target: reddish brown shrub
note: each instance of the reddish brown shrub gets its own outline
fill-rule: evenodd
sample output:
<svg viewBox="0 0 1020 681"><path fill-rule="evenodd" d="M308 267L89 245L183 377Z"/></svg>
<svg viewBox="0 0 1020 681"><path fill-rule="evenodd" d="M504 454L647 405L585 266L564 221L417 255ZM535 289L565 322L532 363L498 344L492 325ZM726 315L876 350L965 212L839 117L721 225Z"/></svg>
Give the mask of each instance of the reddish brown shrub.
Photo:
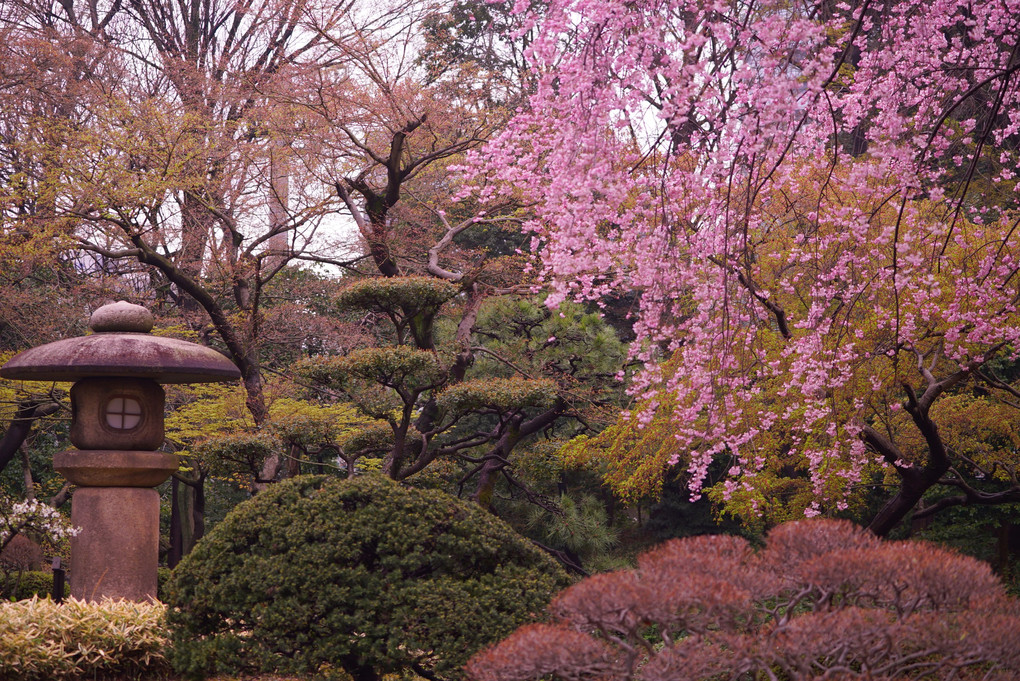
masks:
<svg viewBox="0 0 1020 681"><path fill-rule="evenodd" d="M499 645L491 647L472 658L466 666L467 673L478 681L525 681L551 675L567 681L614 679L618 677L619 667L616 652L612 647L592 637L567 628L545 624L529 624L518 629Z"/></svg>
<svg viewBox="0 0 1020 681"><path fill-rule="evenodd" d="M812 520L785 524L770 532L764 549L755 554L744 540L732 537L703 537L670 541L638 557L638 568L591 577L561 592L548 607L553 623L528 626L472 659L466 670L474 681L528 681L545 677L576 681L697 681L771 679L798 681L1014 680L1020 678L1020 603L1009 597L985 563L922 542L883 542L862 529L843 521Z"/></svg>
<svg viewBox="0 0 1020 681"><path fill-rule="evenodd" d="M758 555L760 570L773 575L781 586L800 589L803 585L803 569L820 557L835 551L861 550L866 551L879 547L882 543L875 535L849 521L835 520L802 520L786 523L774 528L768 533L766 546Z"/></svg>
<svg viewBox="0 0 1020 681"><path fill-rule="evenodd" d="M927 609L952 611L966 609L985 599L1000 600L1006 592L987 564L972 558L946 551L936 546L920 542L904 541L884 543L869 549L834 550L798 564L792 576L799 587L813 587L815 598L823 602L836 597L846 604L891 608L905 615L918 609Z"/></svg>
<svg viewBox="0 0 1020 681"><path fill-rule="evenodd" d="M640 677L641 681L672 681L689 678L709 679L735 671L742 665L741 657L732 646L723 646L702 637L688 637L663 648L650 656L646 664L641 668Z"/></svg>
<svg viewBox="0 0 1020 681"><path fill-rule="evenodd" d="M7 545L0 552L0 570L21 571L39 570L43 562L43 554L41 546L24 535L18 534L11 538Z"/></svg>

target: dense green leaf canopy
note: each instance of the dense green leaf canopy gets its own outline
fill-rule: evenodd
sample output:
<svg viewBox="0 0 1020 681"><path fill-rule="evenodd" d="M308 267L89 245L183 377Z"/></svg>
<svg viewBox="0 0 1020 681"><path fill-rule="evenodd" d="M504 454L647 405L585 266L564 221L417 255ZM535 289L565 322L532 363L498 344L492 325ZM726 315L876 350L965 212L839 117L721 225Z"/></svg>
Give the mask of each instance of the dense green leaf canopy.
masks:
<svg viewBox="0 0 1020 681"><path fill-rule="evenodd" d="M441 393L437 399L441 407L455 413L490 408L505 412L510 412L530 407L548 407L556 400L556 386L553 381L545 379L534 380L514 378L506 379L481 379L469 381L452 386Z"/></svg>
<svg viewBox="0 0 1020 681"><path fill-rule="evenodd" d="M408 488L380 476L366 475L346 481L322 476L297 478L281 483L237 507L175 570L170 587L168 618L174 629L176 665L186 673L344 669L356 679L376 679L379 674L409 670L445 679L459 677L459 669L469 655L530 619L565 582L565 574L551 559L490 514L443 493Z"/></svg>
<svg viewBox="0 0 1020 681"><path fill-rule="evenodd" d="M441 375L434 353L405 346L385 348L368 348L356 350L343 357L319 357L306 360L297 366L298 374L327 386L344 386L351 378L372 381L384 386L397 388L402 387L423 389L440 380Z"/></svg>
<svg viewBox="0 0 1020 681"><path fill-rule="evenodd" d="M361 279L347 286L336 296L335 303L342 309L352 308L373 310L387 313L399 310L403 310L412 314L419 311L436 310L458 293L459 287L455 284L432 277L389 277Z"/></svg>

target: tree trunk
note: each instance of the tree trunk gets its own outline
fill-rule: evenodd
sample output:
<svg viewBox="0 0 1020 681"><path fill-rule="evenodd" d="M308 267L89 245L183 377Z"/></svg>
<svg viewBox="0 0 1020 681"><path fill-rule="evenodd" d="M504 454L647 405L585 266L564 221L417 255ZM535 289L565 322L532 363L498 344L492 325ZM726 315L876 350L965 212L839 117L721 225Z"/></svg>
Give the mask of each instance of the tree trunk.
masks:
<svg viewBox="0 0 1020 681"><path fill-rule="evenodd" d="M13 459L30 433L36 419L54 413L60 409L60 405L54 402L41 402L34 400L27 400L19 403L18 408L3 437L0 441L0 472L2 472Z"/></svg>
<svg viewBox="0 0 1020 681"><path fill-rule="evenodd" d="M25 497L27 501L31 501L35 499L34 486L34 482L27 448L24 442L19 449L21 457L25 490Z"/></svg>
<svg viewBox="0 0 1020 681"><path fill-rule="evenodd" d="M300 475L300 458L301 450L296 446L291 444L287 462L286 471L287 477L295 477Z"/></svg>
<svg viewBox="0 0 1020 681"><path fill-rule="evenodd" d="M177 259L177 264L187 277L195 281L200 281L209 234L211 228L208 209L192 193L185 193L181 206L181 220L182 236L180 253ZM198 301L186 295L181 297L181 308L190 313L197 313L200 308Z"/></svg>
<svg viewBox="0 0 1020 681"><path fill-rule="evenodd" d="M479 478L474 492L471 497L472 501L487 510L491 510L492 498L494 494L495 486L499 472L505 464L499 459L494 457L486 460L483 465L479 473Z"/></svg>
<svg viewBox="0 0 1020 681"><path fill-rule="evenodd" d="M514 448L521 440L534 434L551 425L563 412L567 405L559 398L554 405L541 414L522 422L521 417L517 417L489 452L488 457L479 471L479 480L471 499L487 510L491 510L491 501L499 472L505 467Z"/></svg>
<svg viewBox="0 0 1020 681"><path fill-rule="evenodd" d="M879 454L891 465L900 477L900 487L896 494L879 512L868 526L877 536L884 537L903 520L920 501L925 493L937 484L950 468L950 459L937 427L930 417L929 411L932 403L940 394L960 380L964 372L959 373L936 384L932 378L929 386L920 399L909 385L904 385L908 399L904 405L919 433L924 437L928 452L927 460L923 467L906 464L904 456L893 442L869 426L865 426L861 435L868 447Z"/></svg>
<svg viewBox="0 0 1020 681"><path fill-rule="evenodd" d="M290 165L286 155L288 147L282 140L277 140L273 145L270 164L272 194L269 198L269 212L270 226L273 236L268 240L267 245L270 255L265 264L266 269L275 270L290 259L289 242L286 226L288 221Z"/></svg>
<svg viewBox="0 0 1020 681"><path fill-rule="evenodd" d="M206 477L204 473L199 476L194 485L189 485L193 495L192 512L192 541L191 545L187 547L189 552L204 536L205 525L204 518L206 503L204 485Z"/></svg>
<svg viewBox="0 0 1020 681"><path fill-rule="evenodd" d="M171 477L171 502L170 525L169 533L170 537L170 542L167 557L167 564L170 569L174 568L180 561L183 556L183 543L179 497L179 491L180 485L177 476Z"/></svg>
<svg viewBox="0 0 1020 681"><path fill-rule="evenodd" d="M188 554L193 547L195 540L193 487L189 484L184 484L180 489L179 501L181 514L181 549L182 557Z"/></svg>
<svg viewBox="0 0 1020 681"><path fill-rule="evenodd" d="M201 474L196 480L190 481L175 477L171 478L172 496L170 535L170 548L167 559L169 567L174 568L183 557L189 553L204 535L205 496L204 491L205 474Z"/></svg>
<svg viewBox="0 0 1020 681"><path fill-rule="evenodd" d="M869 529L878 536L885 537L911 512L929 489L935 485L941 477L948 469L948 465L936 468L930 465L918 471L911 469L907 472L901 471L901 485L895 496L882 508L869 525Z"/></svg>

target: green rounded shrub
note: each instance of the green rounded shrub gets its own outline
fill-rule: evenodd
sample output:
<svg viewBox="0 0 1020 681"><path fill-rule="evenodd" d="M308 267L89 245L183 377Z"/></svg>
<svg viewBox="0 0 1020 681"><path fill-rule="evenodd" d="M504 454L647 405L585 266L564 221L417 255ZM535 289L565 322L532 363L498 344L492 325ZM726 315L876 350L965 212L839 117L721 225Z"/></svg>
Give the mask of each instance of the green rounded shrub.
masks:
<svg viewBox="0 0 1020 681"><path fill-rule="evenodd" d="M368 475L350 480L311 475L282 482L237 507L201 541L173 572L168 592L168 620L173 632L174 664L184 674L267 672L302 673L346 672L357 681L373 681L386 673L414 672L427 678L456 679L464 662L474 652L504 636L538 612L568 579L558 565L501 521L477 507L440 492L409 488L379 476Z"/></svg>
<svg viewBox="0 0 1020 681"><path fill-rule="evenodd" d="M53 588L53 573L48 571L26 571L21 573L14 572L4 576L0 576L0 595L5 599L22 600L34 597L45 598L51 596ZM64 596L70 596L69 582L65 581L64 588Z"/></svg>
<svg viewBox="0 0 1020 681"><path fill-rule="evenodd" d="M165 601L169 581L171 574L171 569L166 567L157 567L157 592L156 597L160 602Z"/></svg>
<svg viewBox="0 0 1020 681"><path fill-rule="evenodd" d="M341 309L358 308L390 313L396 310L402 310L414 313L430 310L434 311L458 294L460 287L447 281L428 276L407 276L405 277L383 277L367 278L355 281L348 285L337 295L336 304Z"/></svg>

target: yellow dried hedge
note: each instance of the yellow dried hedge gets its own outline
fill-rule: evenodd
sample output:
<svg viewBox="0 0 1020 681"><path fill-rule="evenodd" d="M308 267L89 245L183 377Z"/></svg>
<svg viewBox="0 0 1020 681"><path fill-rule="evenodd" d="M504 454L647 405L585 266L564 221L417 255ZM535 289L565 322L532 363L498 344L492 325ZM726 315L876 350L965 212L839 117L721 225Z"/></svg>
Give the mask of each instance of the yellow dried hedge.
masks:
<svg viewBox="0 0 1020 681"><path fill-rule="evenodd" d="M7 681L28 681L56 679L133 679L165 675L170 670L166 658L168 639L164 621L165 606L160 603L140 603L106 600L98 604L70 599L59 605L48 599L34 599L0 604L0 679Z"/></svg>

